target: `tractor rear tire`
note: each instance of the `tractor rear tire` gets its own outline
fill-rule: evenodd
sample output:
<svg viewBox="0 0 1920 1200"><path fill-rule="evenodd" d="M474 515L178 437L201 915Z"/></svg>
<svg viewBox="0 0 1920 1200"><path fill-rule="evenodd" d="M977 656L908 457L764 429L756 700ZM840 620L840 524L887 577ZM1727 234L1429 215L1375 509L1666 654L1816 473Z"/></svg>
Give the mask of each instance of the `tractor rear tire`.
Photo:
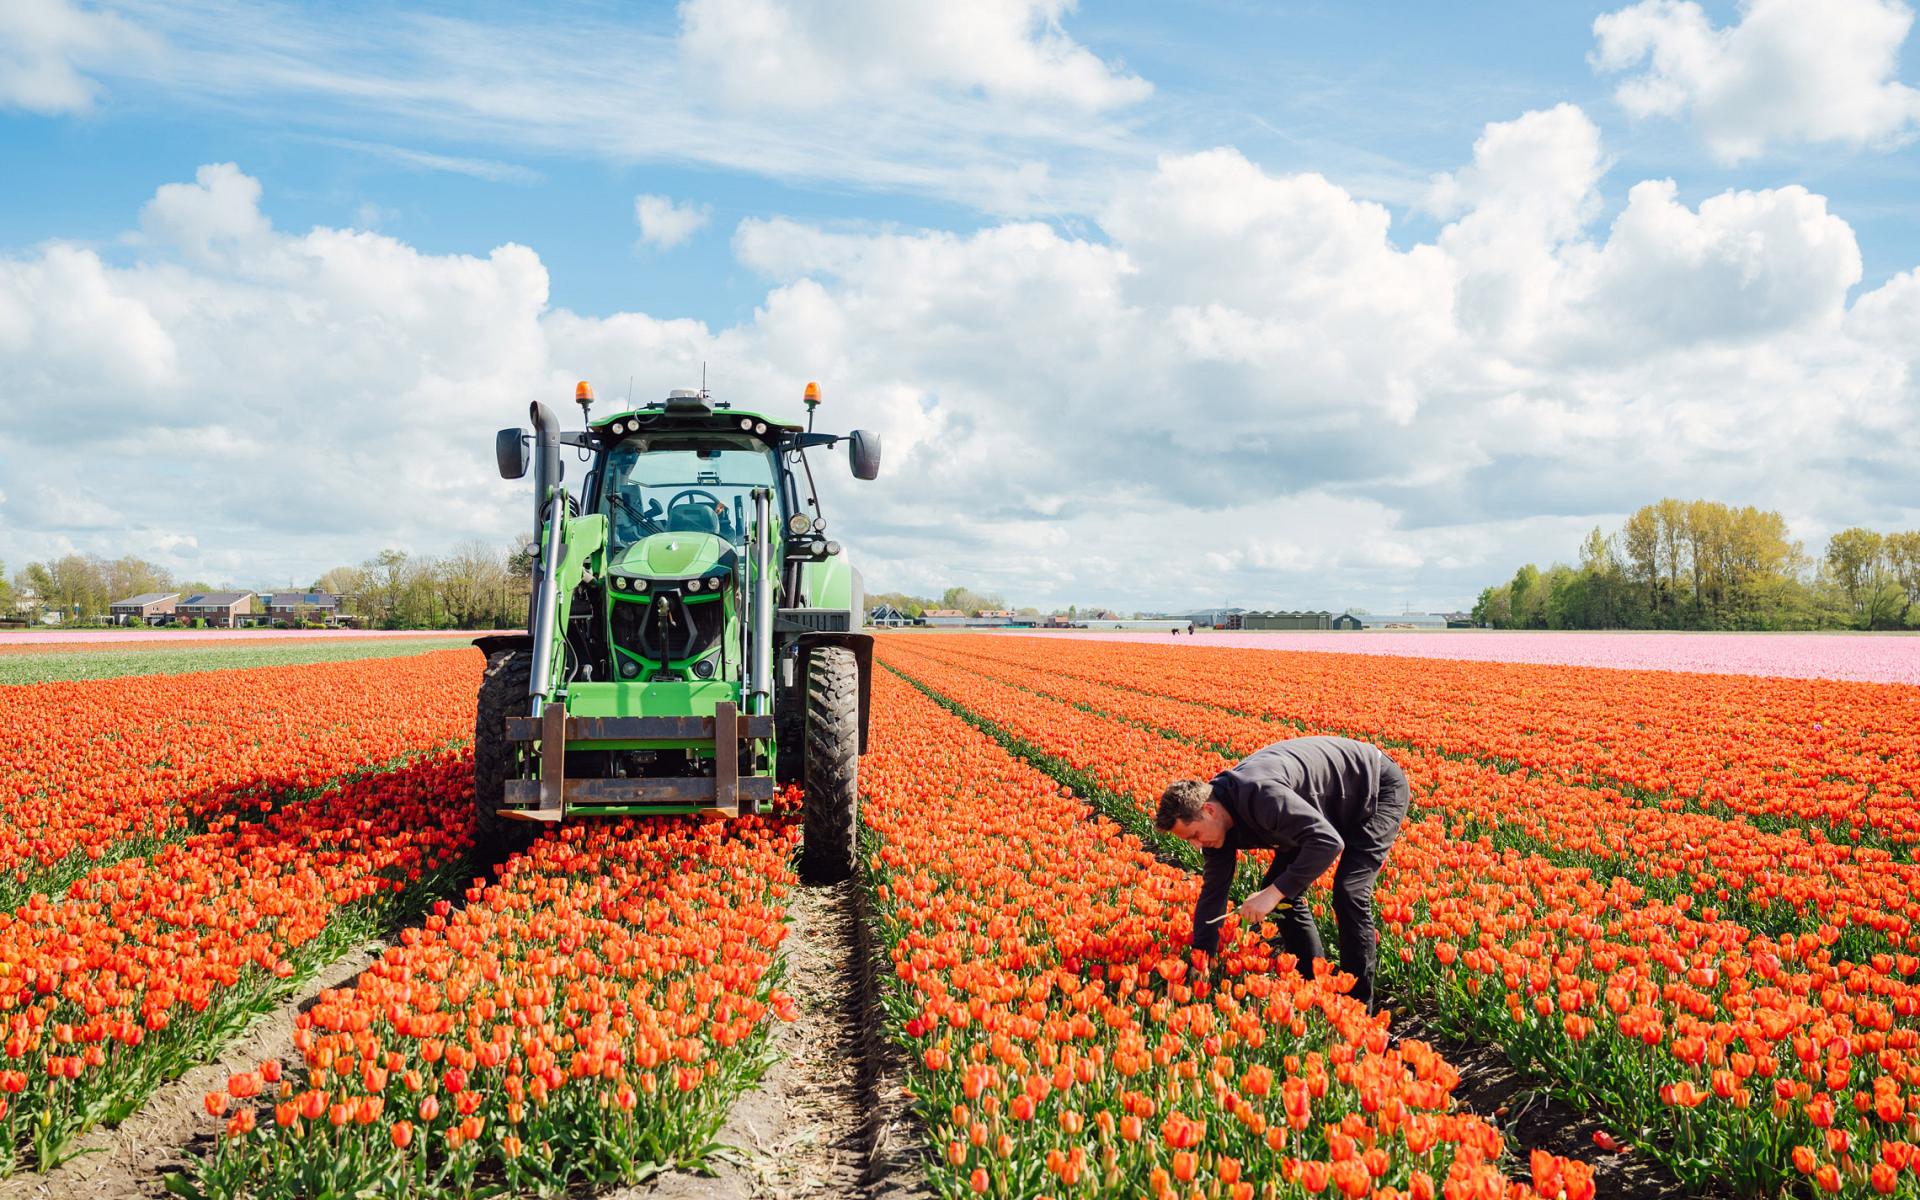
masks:
<svg viewBox="0 0 1920 1200"><path fill-rule="evenodd" d="M803 843L800 867L803 878L812 883L837 883L853 875L857 851L859 734L859 671L854 652L841 646L814 646L805 674Z"/></svg>
<svg viewBox="0 0 1920 1200"><path fill-rule="evenodd" d="M498 810L505 804L505 781L517 775L514 746L506 738L506 719L525 713L533 656L530 650L498 651L489 657L478 695L474 741L474 839L477 860L498 863L530 843L532 831L528 823L501 817Z"/></svg>

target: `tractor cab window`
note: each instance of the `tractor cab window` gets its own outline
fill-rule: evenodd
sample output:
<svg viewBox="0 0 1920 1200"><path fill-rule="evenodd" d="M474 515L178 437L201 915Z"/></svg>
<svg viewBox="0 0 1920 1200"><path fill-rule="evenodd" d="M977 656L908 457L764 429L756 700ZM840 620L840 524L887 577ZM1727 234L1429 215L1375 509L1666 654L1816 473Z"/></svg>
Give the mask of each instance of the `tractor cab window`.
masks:
<svg viewBox="0 0 1920 1200"><path fill-rule="evenodd" d="M751 489L776 485L772 455L758 440L705 438L697 440L634 437L623 440L607 453L600 508L607 516L616 553L653 532L704 532L718 535L737 546L744 546L751 530ZM780 502L776 488L775 517L779 516Z"/></svg>

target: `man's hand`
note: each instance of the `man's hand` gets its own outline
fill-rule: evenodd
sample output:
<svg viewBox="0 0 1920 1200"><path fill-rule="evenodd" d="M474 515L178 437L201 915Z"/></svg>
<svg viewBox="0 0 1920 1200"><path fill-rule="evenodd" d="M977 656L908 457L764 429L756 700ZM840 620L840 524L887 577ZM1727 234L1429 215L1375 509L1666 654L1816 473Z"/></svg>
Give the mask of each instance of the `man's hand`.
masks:
<svg viewBox="0 0 1920 1200"><path fill-rule="evenodd" d="M1250 925L1263 919L1277 908L1286 908L1287 904L1277 889L1270 886L1251 895L1239 906L1238 914L1242 922Z"/></svg>

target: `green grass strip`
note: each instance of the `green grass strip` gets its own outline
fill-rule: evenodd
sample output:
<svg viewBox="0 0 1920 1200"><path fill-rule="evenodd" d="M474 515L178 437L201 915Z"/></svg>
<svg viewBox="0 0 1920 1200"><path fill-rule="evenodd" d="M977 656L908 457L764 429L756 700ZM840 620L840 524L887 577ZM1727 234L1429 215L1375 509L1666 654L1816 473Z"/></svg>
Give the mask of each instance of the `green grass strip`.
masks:
<svg viewBox="0 0 1920 1200"><path fill-rule="evenodd" d="M466 634L444 638L364 639L277 645L258 641L232 645L201 641L170 647L130 649L67 649L0 655L0 685L29 685L49 682L80 681L143 675L172 675L245 668L401 657L469 646L474 635Z"/></svg>

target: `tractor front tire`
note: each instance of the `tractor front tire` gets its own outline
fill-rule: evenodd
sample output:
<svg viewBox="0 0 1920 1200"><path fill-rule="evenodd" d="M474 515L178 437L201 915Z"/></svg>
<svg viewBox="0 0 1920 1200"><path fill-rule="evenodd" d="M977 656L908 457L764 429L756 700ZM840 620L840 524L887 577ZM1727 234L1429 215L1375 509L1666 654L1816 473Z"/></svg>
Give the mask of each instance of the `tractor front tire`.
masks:
<svg viewBox="0 0 1920 1200"><path fill-rule="evenodd" d="M511 820L498 814L505 801L505 782L516 775L515 750L505 735L507 718L525 713L533 654L527 650L509 650L489 656L478 697L474 741L474 835L476 859L488 862L500 862L530 841L528 823Z"/></svg>
<svg viewBox="0 0 1920 1200"><path fill-rule="evenodd" d="M835 646L814 646L806 672L804 727L802 876L810 883L837 883L853 875L857 850L859 733L859 677L857 660L851 650Z"/></svg>

